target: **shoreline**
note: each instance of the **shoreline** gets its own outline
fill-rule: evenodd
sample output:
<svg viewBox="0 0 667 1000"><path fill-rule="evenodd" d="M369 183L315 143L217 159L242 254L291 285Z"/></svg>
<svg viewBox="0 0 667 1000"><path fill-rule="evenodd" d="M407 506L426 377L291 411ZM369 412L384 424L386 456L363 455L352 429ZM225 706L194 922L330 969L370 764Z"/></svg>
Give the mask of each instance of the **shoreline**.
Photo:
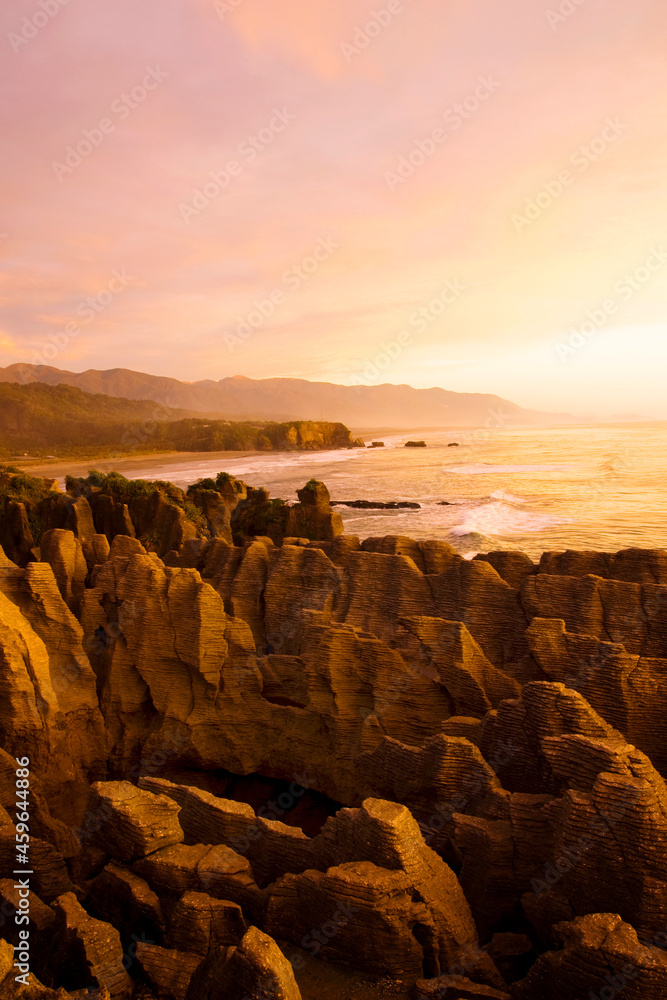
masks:
<svg viewBox="0 0 667 1000"><path fill-rule="evenodd" d="M242 451L196 452L149 452L131 456L121 456L97 459L81 459L77 458L70 460L59 458L35 461L15 459L7 460L6 464L12 465L32 475L60 479L67 475L84 476L93 468L103 472L117 471L121 473L131 471L149 462L158 462L171 466L190 461L236 460L258 455L281 454L282 452L275 452L251 450Z"/></svg>

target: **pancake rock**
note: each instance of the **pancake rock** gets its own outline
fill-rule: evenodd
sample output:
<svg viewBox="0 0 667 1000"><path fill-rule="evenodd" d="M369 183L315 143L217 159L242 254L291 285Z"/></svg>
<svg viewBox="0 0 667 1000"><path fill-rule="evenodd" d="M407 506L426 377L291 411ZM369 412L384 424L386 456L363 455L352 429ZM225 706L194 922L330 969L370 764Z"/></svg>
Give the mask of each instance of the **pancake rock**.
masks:
<svg viewBox="0 0 667 1000"><path fill-rule="evenodd" d="M123 951L118 932L110 925L90 917L76 899L73 893L66 893L54 901L56 920L48 963L49 974L57 981L61 980L72 989L85 988L89 985L106 987L112 1000L128 1000L132 992L132 982L123 965Z"/></svg>
<svg viewBox="0 0 667 1000"><path fill-rule="evenodd" d="M99 847L116 858L129 863L164 847L179 843L183 840L183 832L176 816L180 810L171 798L152 794L137 788L129 782L98 782L92 785L88 810L102 817L103 822L94 839Z"/></svg>
<svg viewBox="0 0 667 1000"><path fill-rule="evenodd" d="M269 1000L301 1000L301 994L297 985L292 967L271 938L256 927L250 927L240 944L229 957L226 949L220 948L211 954L199 967L193 976L186 1000Z"/></svg>
<svg viewBox="0 0 667 1000"><path fill-rule="evenodd" d="M171 1000L186 1000L192 976L201 963L200 954L172 950L140 941L136 948L136 957L148 981L161 997L167 997Z"/></svg>
<svg viewBox="0 0 667 1000"><path fill-rule="evenodd" d="M543 954L524 980L513 987L513 1000L533 1000L538 997L548 1000L579 1000L584 996L609 997L622 996L628 1000L662 1000L667 990L667 952L649 942L640 942L634 929L614 914L599 913L556 925L555 935L562 949ZM667 943L664 933L660 942Z"/></svg>
<svg viewBox="0 0 667 1000"><path fill-rule="evenodd" d="M307 948L317 941L317 951L345 964L353 964L372 972L388 968L394 973L423 971L426 965L436 975L468 956L474 955L474 969L482 979L501 980L490 959L478 946L476 930L466 900L452 871L424 842L414 819L405 807L379 800L368 799L359 810L343 810L327 822L320 837L323 872L308 871L301 875L287 875L271 889L267 914L267 928L274 936L287 938Z"/></svg>
<svg viewBox="0 0 667 1000"><path fill-rule="evenodd" d="M517 552L490 553L465 561L445 543L392 536L365 539L339 534L326 489L312 480L293 507L223 475L190 491L96 475L66 496L45 481L27 485L13 473L3 495L2 538L15 562L0 553L0 905L6 939L16 910L17 758L30 757L31 936L39 945L36 991L85 988L124 996L135 985L190 998L223 995L247 975L246 995L292 995L312 956L379 975L403 975L434 995L584 996L610 989L660 996L667 916L666 784L667 553L633 550L617 553L546 553L538 565ZM280 812L266 809L272 788L290 804Z"/></svg>

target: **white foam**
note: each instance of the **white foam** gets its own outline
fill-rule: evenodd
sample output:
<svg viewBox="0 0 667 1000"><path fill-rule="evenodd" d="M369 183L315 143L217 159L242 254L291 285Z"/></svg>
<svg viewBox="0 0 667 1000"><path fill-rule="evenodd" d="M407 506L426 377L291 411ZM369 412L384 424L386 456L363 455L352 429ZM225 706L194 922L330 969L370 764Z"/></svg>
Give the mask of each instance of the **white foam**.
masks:
<svg viewBox="0 0 667 1000"><path fill-rule="evenodd" d="M297 471L299 466L307 467L346 462L359 457L366 450L359 448L319 452L279 453L268 453L264 456L254 456L250 459L246 458L226 459L222 456L194 464L187 463L164 466L151 464L150 468L126 473L128 478L166 479L177 485L189 485L199 479L214 476L220 471L225 471L235 476L254 475L270 479L288 469Z"/></svg>
<svg viewBox="0 0 667 1000"><path fill-rule="evenodd" d="M507 490L501 490L494 491L490 494L490 498L493 499L518 504L525 504L529 502L526 498L520 497Z"/></svg>
<svg viewBox="0 0 667 1000"><path fill-rule="evenodd" d="M455 536L463 536L471 534L478 534L488 536L511 536L537 532L556 525L571 523L573 519L519 510L515 507L501 501L493 501L469 510L461 523L450 528L450 533Z"/></svg>

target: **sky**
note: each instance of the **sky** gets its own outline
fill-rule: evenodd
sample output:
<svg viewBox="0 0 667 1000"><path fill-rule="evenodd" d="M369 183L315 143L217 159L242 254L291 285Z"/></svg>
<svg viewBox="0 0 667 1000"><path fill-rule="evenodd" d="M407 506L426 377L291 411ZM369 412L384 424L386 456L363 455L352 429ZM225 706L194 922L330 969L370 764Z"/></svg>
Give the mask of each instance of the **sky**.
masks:
<svg viewBox="0 0 667 1000"><path fill-rule="evenodd" d="M4 0L0 13L2 148L0 158L0 367L23 361L76 371L121 367L184 379L287 376L347 384L391 383L498 394L526 407L604 418L629 412L667 420L667 6L659 0L274 0Z"/></svg>

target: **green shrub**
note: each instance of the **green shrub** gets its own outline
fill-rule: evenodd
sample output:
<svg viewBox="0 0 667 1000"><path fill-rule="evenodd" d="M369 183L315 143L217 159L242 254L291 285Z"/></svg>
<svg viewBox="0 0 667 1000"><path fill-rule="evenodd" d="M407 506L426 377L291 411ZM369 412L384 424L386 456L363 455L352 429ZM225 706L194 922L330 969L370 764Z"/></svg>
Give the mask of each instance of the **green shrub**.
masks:
<svg viewBox="0 0 667 1000"><path fill-rule="evenodd" d="M207 525L206 519L201 510L190 501L186 500L183 504L183 510L190 521L199 529L206 529Z"/></svg>

